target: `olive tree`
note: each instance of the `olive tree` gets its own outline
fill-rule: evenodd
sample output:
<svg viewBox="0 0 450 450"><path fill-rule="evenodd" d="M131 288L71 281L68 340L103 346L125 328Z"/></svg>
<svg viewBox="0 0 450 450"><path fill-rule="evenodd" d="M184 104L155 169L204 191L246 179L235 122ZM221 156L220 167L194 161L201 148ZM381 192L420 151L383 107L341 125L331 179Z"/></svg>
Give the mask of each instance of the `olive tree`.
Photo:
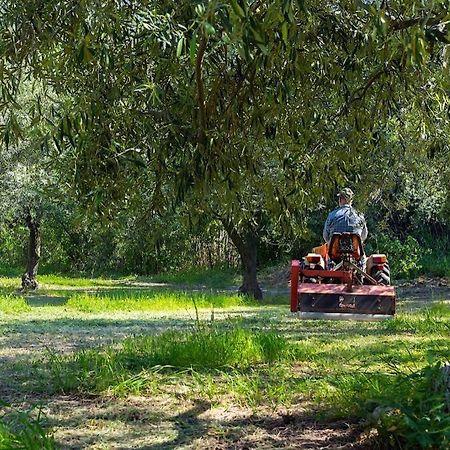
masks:
<svg viewBox="0 0 450 450"><path fill-rule="evenodd" d="M114 211L127 205L143 184L153 192L148 207L155 209L189 201L191 213L207 214L220 219L239 251L243 266L242 292L262 297L256 276L256 242L269 227L292 229L292 224L301 224L309 208L347 180L350 172L364 166L368 154L375 149L380 126L394 114L402 115L405 107L427 112L423 98L444 96L437 80L430 79L431 69L446 62L443 47L447 42L447 3L415 0L382 2L343 0L332 2L281 0L175 1L98 1L90 2L43 0L35 2L21 1L6 4L0 16L2 65L7 76L2 78L2 92L6 103L10 103L18 82L29 74L43 81L53 93L64 97L49 119L55 125L47 138L47 149L68 174L77 195L90 201L100 213L114 217Z"/></svg>

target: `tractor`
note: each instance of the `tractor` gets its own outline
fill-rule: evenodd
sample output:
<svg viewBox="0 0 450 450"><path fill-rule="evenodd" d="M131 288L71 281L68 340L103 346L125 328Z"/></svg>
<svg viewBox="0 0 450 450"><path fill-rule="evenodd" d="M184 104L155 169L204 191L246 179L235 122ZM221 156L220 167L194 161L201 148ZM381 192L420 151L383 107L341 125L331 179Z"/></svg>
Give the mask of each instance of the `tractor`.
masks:
<svg viewBox="0 0 450 450"><path fill-rule="evenodd" d="M312 252L307 254L302 261L293 260L291 266L291 312L296 314L303 319L334 319L365 320L374 321L392 318L395 313L395 289L390 284L390 273L386 254L374 254L366 258L360 236L354 233L335 233L332 237L330 243L315 247Z"/></svg>

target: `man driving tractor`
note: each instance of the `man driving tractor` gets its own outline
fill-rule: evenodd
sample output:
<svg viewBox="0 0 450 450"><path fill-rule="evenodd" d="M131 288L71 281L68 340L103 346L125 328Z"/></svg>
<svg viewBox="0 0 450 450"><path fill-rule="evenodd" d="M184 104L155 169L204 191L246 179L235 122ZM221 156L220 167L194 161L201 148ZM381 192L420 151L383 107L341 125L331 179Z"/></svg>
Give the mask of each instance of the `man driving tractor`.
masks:
<svg viewBox="0 0 450 450"><path fill-rule="evenodd" d="M381 253L371 254L367 259L361 242L367 238L368 232L365 217L351 206L354 194L350 188L344 188L339 193L339 206L330 212L324 225L323 236L326 243L314 248L300 260L293 260L291 266L291 311L298 314L301 319L343 319L366 320L382 320L393 317L395 313L395 289L390 284L390 272L387 256Z"/></svg>
<svg viewBox="0 0 450 450"><path fill-rule="evenodd" d="M361 241L365 241L367 237L368 233L366 222L364 216L352 207L352 202L354 194L350 188L344 188L338 193L339 201L339 206L329 213L324 226L323 233L323 238L328 245L334 233L341 233L348 232L357 234L361 237Z"/></svg>

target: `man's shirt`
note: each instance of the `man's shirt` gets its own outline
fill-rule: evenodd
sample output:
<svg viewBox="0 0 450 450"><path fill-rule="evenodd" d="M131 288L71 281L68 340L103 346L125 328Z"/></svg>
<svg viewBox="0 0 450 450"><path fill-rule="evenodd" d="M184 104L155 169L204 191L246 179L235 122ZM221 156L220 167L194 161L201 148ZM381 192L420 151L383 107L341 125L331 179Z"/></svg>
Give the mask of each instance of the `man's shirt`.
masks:
<svg viewBox="0 0 450 450"><path fill-rule="evenodd" d="M339 233L348 232L360 235L362 241L364 241L367 237L368 232L366 222L364 216L356 211L351 205L345 204L334 209L328 216L324 226L323 235L325 242L329 243L334 232L335 233Z"/></svg>

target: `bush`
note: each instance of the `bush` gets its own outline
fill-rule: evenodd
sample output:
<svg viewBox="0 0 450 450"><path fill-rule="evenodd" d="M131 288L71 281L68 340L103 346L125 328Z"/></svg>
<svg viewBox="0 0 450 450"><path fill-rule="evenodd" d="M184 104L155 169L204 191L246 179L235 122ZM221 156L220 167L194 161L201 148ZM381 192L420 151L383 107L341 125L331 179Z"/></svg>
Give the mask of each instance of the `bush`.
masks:
<svg viewBox="0 0 450 450"><path fill-rule="evenodd" d="M392 277L396 279L403 278L414 278L419 274L422 268L421 260L424 255L429 254L429 250L422 248L417 240L413 236L408 236L403 242L396 238L383 234L374 237L371 242L367 246L367 254L378 253L385 253L388 257Z"/></svg>

